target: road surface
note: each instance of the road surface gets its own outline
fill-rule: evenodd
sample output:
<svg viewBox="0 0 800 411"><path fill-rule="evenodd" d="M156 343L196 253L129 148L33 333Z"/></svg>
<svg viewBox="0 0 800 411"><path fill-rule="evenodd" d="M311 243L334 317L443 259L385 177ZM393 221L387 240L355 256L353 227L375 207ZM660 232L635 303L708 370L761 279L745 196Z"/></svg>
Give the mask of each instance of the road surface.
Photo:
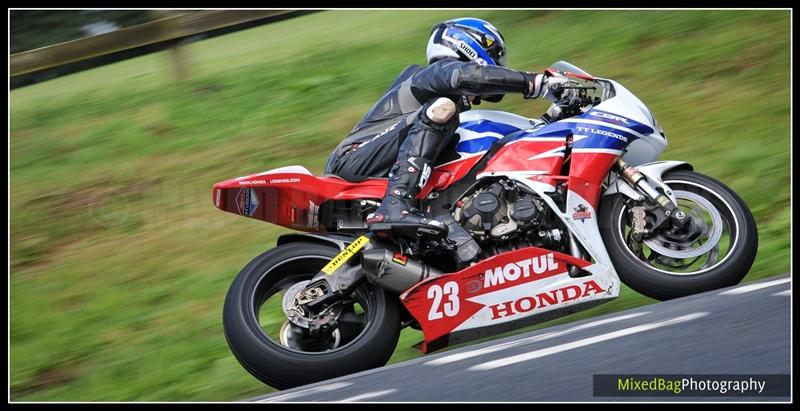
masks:
<svg viewBox="0 0 800 411"><path fill-rule="evenodd" d="M275 393L249 400L263 402L340 402L464 401L475 402L570 401L788 401L789 397L598 397L593 394L593 374L790 374L790 276L784 275L737 286L627 310L425 356L413 360Z"/></svg>

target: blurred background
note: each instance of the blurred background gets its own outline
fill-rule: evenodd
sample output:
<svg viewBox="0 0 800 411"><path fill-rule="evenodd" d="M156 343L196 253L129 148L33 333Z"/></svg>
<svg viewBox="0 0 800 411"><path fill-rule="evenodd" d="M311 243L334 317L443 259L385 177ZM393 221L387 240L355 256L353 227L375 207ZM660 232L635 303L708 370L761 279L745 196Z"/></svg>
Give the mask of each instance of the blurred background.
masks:
<svg viewBox="0 0 800 411"><path fill-rule="evenodd" d="M734 188L753 210L759 229L759 255L745 282L790 271L790 11L624 11L480 10L360 11L338 10L255 18L209 31L196 23L177 37L61 66L62 54L11 57L10 102L10 396L13 401L231 401L272 391L247 373L227 349L220 316L227 287L247 261L274 246L277 236L289 230L218 211L212 204L211 187L215 182L297 163L319 174L330 152L408 64L425 64L425 48L432 24L450 18L473 16L491 21L506 37L511 68L540 71L557 60L566 60L595 75L615 79L637 94L653 111L668 136L669 146L660 159L679 159ZM11 53L130 28L192 11L10 11ZM654 302L626 288L617 300L533 329ZM546 109L546 103L509 96L501 103L480 105L536 118ZM406 329L391 363L420 355L410 346L422 339L418 331ZM134 41L181 27L133 31L124 39ZM78 44L72 55L92 54L107 42ZM23 62L29 68L49 64L50 69L22 73Z"/></svg>

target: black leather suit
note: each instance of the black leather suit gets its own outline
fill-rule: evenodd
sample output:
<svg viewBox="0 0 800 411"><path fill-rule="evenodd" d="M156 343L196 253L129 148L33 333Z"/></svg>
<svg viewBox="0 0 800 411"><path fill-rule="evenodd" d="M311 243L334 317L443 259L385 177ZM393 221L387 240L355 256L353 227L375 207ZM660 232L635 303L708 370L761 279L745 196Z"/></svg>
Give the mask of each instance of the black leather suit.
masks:
<svg viewBox="0 0 800 411"><path fill-rule="evenodd" d="M336 175L346 180L356 182L371 177L386 177L398 158L421 156L433 160L447 144L459 125L458 113L443 124L437 124L430 120L426 114L427 107L442 96L456 103L457 112L463 112L471 108L468 96L481 96L488 101L499 101L503 94L514 92L521 93L528 98L537 97L540 91L535 89L535 73L517 71L497 66L482 66L473 62L465 62L454 59L442 59L425 67L411 66L402 72L383 96L335 149L326 164L325 173Z"/></svg>

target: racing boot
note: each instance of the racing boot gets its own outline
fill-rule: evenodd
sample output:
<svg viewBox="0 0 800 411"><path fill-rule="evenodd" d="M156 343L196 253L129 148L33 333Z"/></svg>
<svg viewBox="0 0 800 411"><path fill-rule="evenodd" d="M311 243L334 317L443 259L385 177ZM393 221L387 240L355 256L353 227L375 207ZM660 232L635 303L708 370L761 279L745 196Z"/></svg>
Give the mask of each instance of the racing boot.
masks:
<svg viewBox="0 0 800 411"><path fill-rule="evenodd" d="M444 223L427 217L414 207L416 196L425 185L431 174L431 166L459 125L456 105L452 100L442 97L433 99L423 106L399 149L397 161L390 172L386 196L377 210L369 215L367 219L368 229L379 235L386 235L387 231L400 236L443 238L447 236L448 229Z"/></svg>
<svg viewBox="0 0 800 411"><path fill-rule="evenodd" d="M367 222L369 230L381 236L392 235L415 238L419 236L434 238L439 238L447 236L447 226L441 222L427 217L414 206L416 196L427 181L431 171L430 161L420 157L411 157L407 159L401 159L394 165L390 174L387 189L387 194L376 211L368 215Z"/></svg>

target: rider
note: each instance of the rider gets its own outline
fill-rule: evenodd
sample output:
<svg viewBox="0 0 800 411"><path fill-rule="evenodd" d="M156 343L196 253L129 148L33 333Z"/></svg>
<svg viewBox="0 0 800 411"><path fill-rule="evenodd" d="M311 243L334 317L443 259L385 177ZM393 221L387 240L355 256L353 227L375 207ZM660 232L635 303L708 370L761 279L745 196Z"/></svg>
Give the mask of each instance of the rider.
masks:
<svg viewBox="0 0 800 411"><path fill-rule="evenodd" d="M475 18L460 18L439 23L433 27L427 48L428 67L412 66L405 70L383 96L335 149L326 164L325 172L356 183L370 177L389 177L387 192L379 208L368 216L367 223L370 230L399 224L419 224L443 227L442 223L424 215L414 207L415 198L429 179L432 165L459 126L459 114L482 100L497 102L507 93L521 93L526 100L545 96L552 101L563 101L574 96L574 90L561 88L568 81L563 77L551 77L536 73L506 69L506 49L503 37L497 29L486 21Z"/></svg>

